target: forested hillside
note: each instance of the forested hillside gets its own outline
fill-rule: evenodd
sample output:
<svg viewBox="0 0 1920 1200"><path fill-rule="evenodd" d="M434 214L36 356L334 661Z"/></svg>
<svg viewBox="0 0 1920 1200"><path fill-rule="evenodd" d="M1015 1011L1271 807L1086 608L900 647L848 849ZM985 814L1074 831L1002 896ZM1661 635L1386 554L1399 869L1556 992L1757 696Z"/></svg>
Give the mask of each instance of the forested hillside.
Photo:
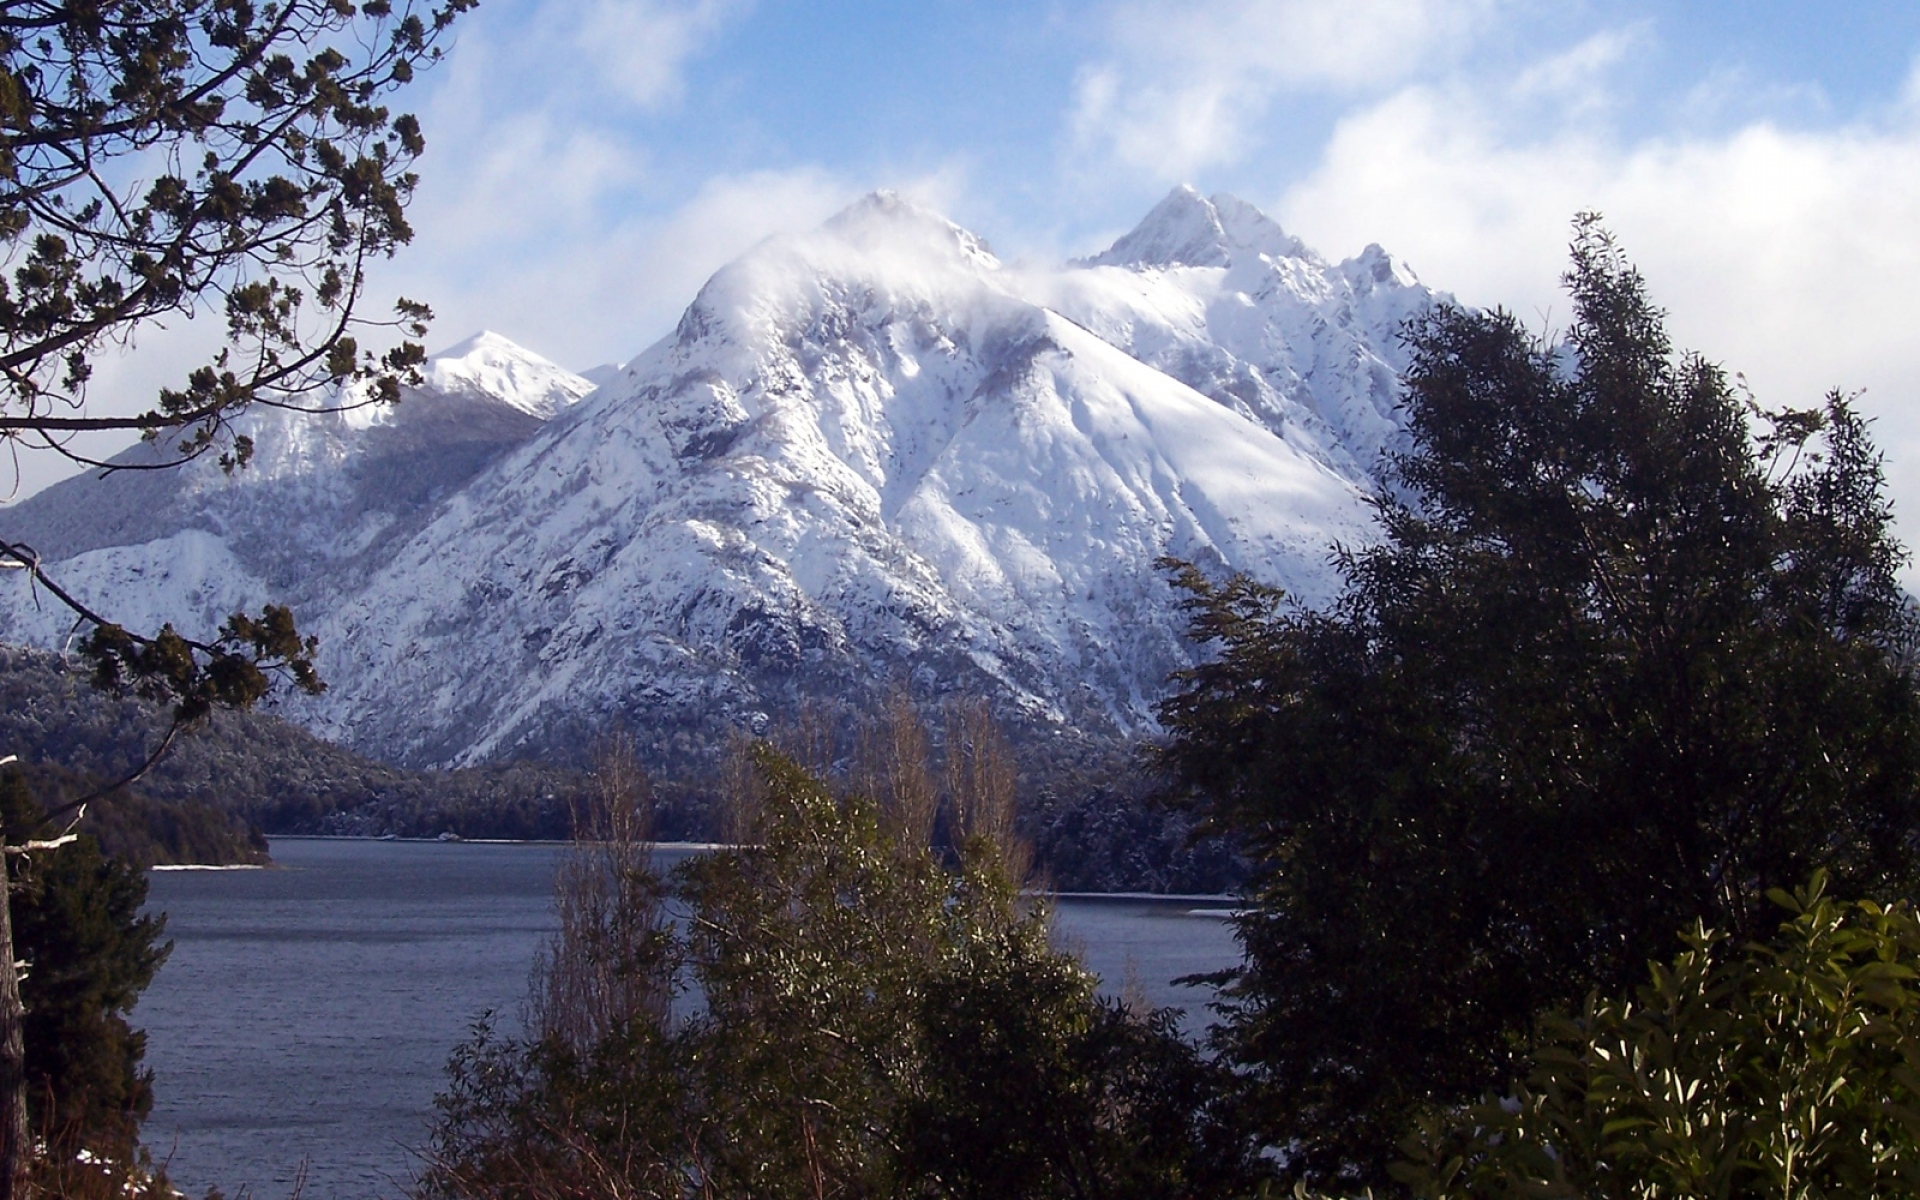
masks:
<svg viewBox="0 0 1920 1200"><path fill-rule="evenodd" d="M428 836L450 831L464 837L565 837L568 807L583 782L578 772L527 764L439 773L394 769L336 747L286 722L260 713L221 713L184 735L140 783L139 793L167 806L203 801L266 832ZM139 764L164 731L166 719L159 708L136 699L107 696L92 689L84 673L67 668L55 654L0 647L0 744L27 763L49 763L106 780L122 777Z"/></svg>
<svg viewBox="0 0 1920 1200"><path fill-rule="evenodd" d="M134 840L115 841L107 827L151 826L160 846L183 837L180 827L220 831L217 837L187 837L180 850L135 854L151 861L246 861L233 850L216 859L182 857L185 846L256 844L259 833L488 837L534 839L563 838L589 779L580 770L529 762L443 772L410 770L381 764L321 739L288 722L265 714L223 712L181 737L138 786L95 810L110 852ZM1221 892L1238 882L1242 868L1217 839L1192 843L1189 816L1151 807L1127 748L1077 742L1020 747L1021 824L1050 886L1065 891ZM47 652L0 646L0 753L16 753L25 763L56 765L76 790L82 775L102 782L124 777L141 762L166 728L162 710L137 699L104 695L92 689L85 674ZM703 840L718 836L709 810L712 781L694 754L668 763L648 763L659 802L659 836L667 840Z"/></svg>

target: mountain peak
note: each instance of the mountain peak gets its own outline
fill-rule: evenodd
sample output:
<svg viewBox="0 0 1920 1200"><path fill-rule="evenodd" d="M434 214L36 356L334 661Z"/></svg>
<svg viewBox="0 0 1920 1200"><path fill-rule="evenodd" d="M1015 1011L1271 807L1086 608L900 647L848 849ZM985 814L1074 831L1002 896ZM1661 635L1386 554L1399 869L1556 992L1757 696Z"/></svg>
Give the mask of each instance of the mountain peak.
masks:
<svg viewBox="0 0 1920 1200"><path fill-rule="evenodd" d="M986 241L924 205L890 190L880 189L862 197L825 222L823 231L865 251L895 249L957 253L976 265L992 267L999 265Z"/></svg>
<svg viewBox="0 0 1920 1200"><path fill-rule="evenodd" d="M1371 243L1359 255L1340 264L1339 269L1358 289L1367 290L1382 285L1409 287L1417 285L1418 279L1409 266L1398 261L1377 243Z"/></svg>
<svg viewBox="0 0 1920 1200"><path fill-rule="evenodd" d="M432 361L465 359L475 354L488 353L529 353L510 339L491 330L481 329L458 342L430 356Z"/></svg>
<svg viewBox="0 0 1920 1200"><path fill-rule="evenodd" d="M1191 184L1178 186L1146 215L1140 224L1103 253L1086 260L1088 265L1150 267L1228 267L1245 254L1303 258L1312 256L1304 245L1252 205L1226 193L1205 199Z"/></svg>
<svg viewBox="0 0 1920 1200"><path fill-rule="evenodd" d="M594 384L495 332L483 330L430 357L425 368L425 383L431 388L445 393L487 396L541 418L551 417L594 389Z"/></svg>

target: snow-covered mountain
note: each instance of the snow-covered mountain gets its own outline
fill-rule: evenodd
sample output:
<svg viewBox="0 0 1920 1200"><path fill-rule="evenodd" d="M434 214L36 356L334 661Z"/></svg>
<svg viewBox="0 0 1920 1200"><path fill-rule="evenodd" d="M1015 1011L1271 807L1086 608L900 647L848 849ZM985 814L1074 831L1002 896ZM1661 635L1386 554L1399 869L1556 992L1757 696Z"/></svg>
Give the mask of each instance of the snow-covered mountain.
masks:
<svg viewBox="0 0 1920 1200"><path fill-rule="evenodd" d="M421 389L405 388L399 405L354 403L364 397L331 395L310 402L318 414L257 405L235 420L233 432L254 442L248 467L228 474L210 454L164 470L141 469L180 460L169 441L139 444L111 461L129 469L70 478L0 512L0 526L8 540L32 546L85 596L92 597L130 628L153 628L169 620L186 632L207 633L239 607L256 609L269 599L317 614L362 586L372 571L424 525L436 506L506 450L528 439L555 413L591 391L591 384L494 333L483 332L428 360ZM58 646L72 626L69 612L22 589L0 606L0 640Z"/></svg>
<svg viewBox="0 0 1920 1200"><path fill-rule="evenodd" d="M1252 206L1229 195L1208 200L1186 186L1175 190L1132 232L1078 268L1036 276L1027 294L1121 349L1261 424L1342 475L1364 485L1370 481L1383 452L1399 448L1403 429L1395 413L1406 357L1396 331L1432 301L1432 293L1376 244L1346 262L1328 264Z"/></svg>
<svg viewBox="0 0 1920 1200"><path fill-rule="evenodd" d="M1379 453L1395 445L1399 323L1433 296L1376 248L1339 265L1324 262L1244 202L1179 189L1106 253L1050 270L1004 267L972 233L887 193L866 198L811 234L771 239L714 275L668 337L592 384L488 334L434 359L426 386L393 410L320 418L251 413L256 465L229 478L211 464L66 482L0 514L0 530L38 546L68 585L133 621L205 629L233 607L286 598L320 639L328 694L287 714L366 753L416 765L571 753L617 721L659 746L688 745L726 726L760 730L806 695L867 699L898 680L923 696L982 693L1027 728L1120 737L1147 731L1167 672L1192 661L1178 607L1154 561L1165 553L1278 581L1311 603L1330 595L1329 545L1372 536L1365 491ZM62 621L21 593L0 611L0 637L46 644L65 633Z"/></svg>

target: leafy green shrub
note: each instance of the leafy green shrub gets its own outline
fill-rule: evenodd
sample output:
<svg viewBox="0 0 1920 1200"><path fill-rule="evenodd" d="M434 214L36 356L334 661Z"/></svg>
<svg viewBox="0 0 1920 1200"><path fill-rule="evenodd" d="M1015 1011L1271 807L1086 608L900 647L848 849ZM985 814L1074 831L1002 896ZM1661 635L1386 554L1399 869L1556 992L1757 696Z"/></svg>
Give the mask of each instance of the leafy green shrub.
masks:
<svg viewBox="0 0 1920 1200"><path fill-rule="evenodd" d="M1768 1196L1785 1199L1920 1196L1920 921L1908 904L1841 903L1826 895L1824 874L1807 887L1771 896L1793 914L1770 942L1739 947L1699 926L1670 966L1656 966L1636 1002L1592 1000L1580 1015L1543 1021L1530 1075L1504 1098L1476 1105L1452 1121L1432 1124L1413 1144L1420 1162L1395 1171L1421 1197L1628 1198Z"/></svg>
<svg viewBox="0 0 1920 1200"><path fill-rule="evenodd" d="M502 1038L486 1027L454 1055L422 1195L517 1198L738 1196L1169 1197L1231 1194L1258 1174L1253 1145L1219 1111L1225 1075L1176 1034L1167 1014L1138 1014L1095 997L1095 980L1073 959L1050 949L1045 908L1021 897L1007 813L962 804L957 865L929 850L925 809L836 795L787 760L758 750L758 786L742 788L739 845L690 860L665 881L615 845L584 848L604 870L574 873L561 902L564 939L548 954L527 1038Z"/></svg>

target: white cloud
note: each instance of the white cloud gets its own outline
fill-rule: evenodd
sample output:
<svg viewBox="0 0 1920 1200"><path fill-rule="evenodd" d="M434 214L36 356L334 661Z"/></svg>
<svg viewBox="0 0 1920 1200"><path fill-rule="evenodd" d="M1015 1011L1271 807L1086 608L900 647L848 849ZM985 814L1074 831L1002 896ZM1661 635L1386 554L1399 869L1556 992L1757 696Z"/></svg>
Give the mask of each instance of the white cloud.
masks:
<svg viewBox="0 0 1920 1200"><path fill-rule="evenodd" d="M567 109L582 119L607 120L632 110L655 111L669 107L684 95L687 68L751 7L751 0L543 0L526 6L482 7L457 25L458 43L448 62L428 79L441 100L456 95L469 117L500 110Z"/></svg>
<svg viewBox="0 0 1920 1200"><path fill-rule="evenodd" d="M1635 50L1644 47L1651 41L1649 28L1643 24L1623 29L1601 31L1565 51L1550 56L1523 69L1510 90L1518 101L1549 104L1574 114L1585 115L1609 108L1613 97L1609 85L1611 72Z"/></svg>
<svg viewBox="0 0 1920 1200"><path fill-rule="evenodd" d="M1516 132L1502 117L1513 97L1507 91L1409 87L1341 120L1318 166L1276 206L1283 223L1332 255L1351 253L1370 241L1386 245L1432 283L1476 305L1503 305L1537 325L1564 326L1568 304L1557 288L1573 213L1598 209L1643 271L1679 342L1747 376L1763 405L1811 404L1830 388L1867 389L1862 408L1874 417L1909 540L1920 537L1920 344L1913 331L1915 281L1920 279L1920 114L1909 108L1870 122L1810 132L1756 120L1720 134L1621 139L1569 118L1543 132Z"/></svg>
<svg viewBox="0 0 1920 1200"><path fill-rule="evenodd" d="M576 368L629 352L690 298L695 278L786 220L818 220L823 196L847 190L813 169L718 178L674 212L662 215L662 185L653 177L648 124L633 115L669 108L683 96L687 68L750 6L750 0L546 0L529 10L483 9L462 30L458 48L436 77L423 120L430 141L421 190L410 213L420 237L381 277L384 290L425 299L437 310L432 344L449 342L483 327L493 328ZM712 207L703 225L689 214ZM761 196L759 208L742 197Z"/></svg>
<svg viewBox="0 0 1920 1200"><path fill-rule="evenodd" d="M649 156L641 127L626 120L634 109L660 110L680 98L687 66L745 5L741 0L548 0L528 11L507 11L491 25L484 8L465 26L451 59L432 76L423 121L430 144L413 218L426 236L411 254L464 253L485 243L509 254L550 234L604 221L603 212L645 182Z"/></svg>
<svg viewBox="0 0 1920 1200"><path fill-rule="evenodd" d="M736 0L695 0L691 3L666 3L661 0L594 0L586 4L547 5L548 9L570 14L575 22L571 42L599 70L602 86L640 108L654 108L678 99L683 89L683 66L746 5Z"/></svg>
<svg viewBox="0 0 1920 1200"><path fill-rule="evenodd" d="M1110 15L1110 55L1080 70L1070 123L1077 148L1168 179L1181 179L1211 164L1235 161L1250 149L1257 125L1283 92L1309 89L1349 91L1391 86L1453 54L1500 8L1504 0L1204 0L1200 3L1171 0L1125 0Z"/></svg>
<svg viewBox="0 0 1920 1200"><path fill-rule="evenodd" d="M860 188L817 167L716 176L674 210L662 215L580 222L517 255L465 260L443 253L412 260L406 276L391 282L395 290L431 297L438 315L431 341L436 347L484 327L494 329L555 360L576 369L629 357L666 331L712 272L770 234L814 227L853 198Z"/></svg>
<svg viewBox="0 0 1920 1200"><path fill-rule="evenodd" d="M432 162L409 216L421 234L420 245L408 254L495 252L511 253L557 234L595 224L606 202L644 180L645 150L591 128L572 127L563 117L532 111L504 117L488 123L487 135L460 154Z"/></svg>

